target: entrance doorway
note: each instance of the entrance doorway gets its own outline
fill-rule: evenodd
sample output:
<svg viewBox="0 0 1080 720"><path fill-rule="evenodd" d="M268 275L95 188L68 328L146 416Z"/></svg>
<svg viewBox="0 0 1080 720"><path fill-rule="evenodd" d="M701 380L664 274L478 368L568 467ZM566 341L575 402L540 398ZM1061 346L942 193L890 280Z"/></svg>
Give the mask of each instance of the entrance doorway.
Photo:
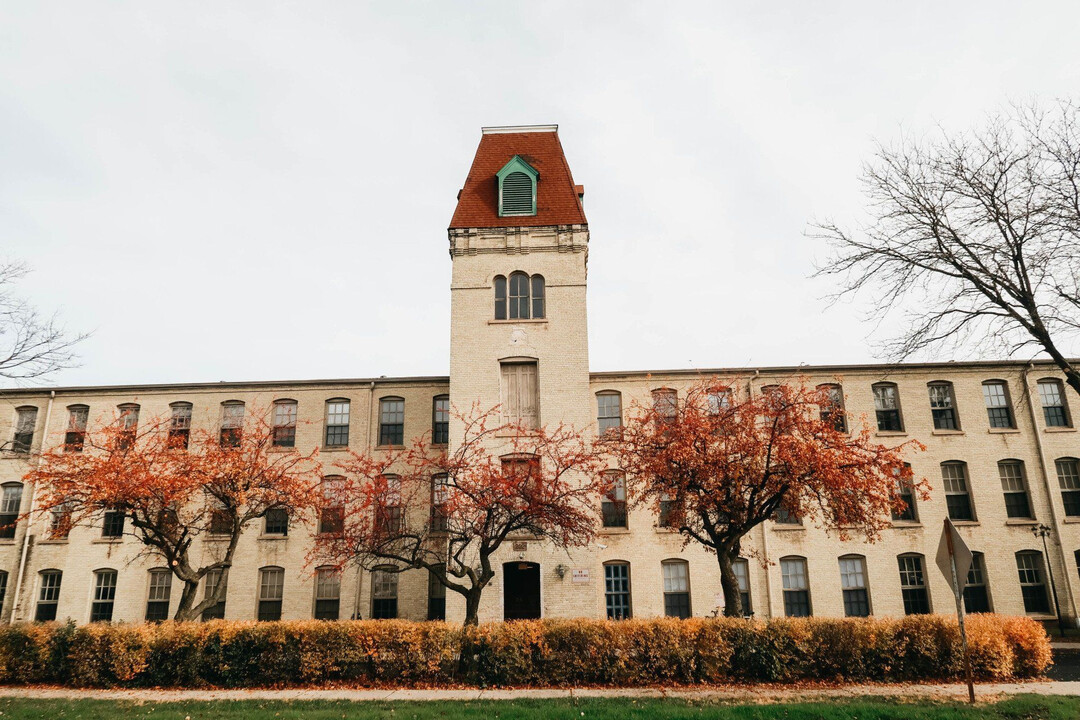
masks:
<svg viewBox="0 0 1080 720"><path fill-rule="evenodd" d="M522 562L512 562L503 564L504 582L504 620L529 619L539 619L541 613L540 590L540 567L538 563Z"/></svg>

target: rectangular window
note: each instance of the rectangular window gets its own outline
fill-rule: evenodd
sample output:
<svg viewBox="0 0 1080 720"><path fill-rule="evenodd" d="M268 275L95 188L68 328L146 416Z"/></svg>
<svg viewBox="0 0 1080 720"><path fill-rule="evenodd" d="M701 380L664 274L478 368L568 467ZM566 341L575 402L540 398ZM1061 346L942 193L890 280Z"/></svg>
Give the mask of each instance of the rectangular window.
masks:
<svg viewBox="0 0 1080 720"><path fill-rule="evenodd" d="M709 414L714 415L718 415L724 410L731 408L732 404L732 390L728 388L717 388L709 390L707 397L708 409Z"/></svg>
<svg viewBox="0 0 1080 720"><path fill-rule="evenodd" d="M691 616L688 564L683 561L662 563L664 600L665 614L670 617L687 618Z"/></svg>
<svg viewBox="0 0 1080 720"><path fill-rule="evenodd" d="M617 393L602 393L597 395L598 413L598 432L602 435L609 430L622 427L621 395Z"/></svg>
<svg viewBox="0 0 1080 720"><path fill-rule="evenodd" d="M677 391L672 389L663 388L652 391L653 401L653 408L659 422L668 424L673 423L677 420L678 412L678 400Z"/></svg>
<svg viewBox="0 0 1080 720"><path fill-rule="evenodd" d="M245 408L244 403L234 402L229 402L222 405L222 416L220 436L220 444L224 447L237 447L241 442L243 431Z"/></svg>
<svg viewBox="0 0 1080 720"><path fill-rule="evenodd" d="M343 503L344 479L339 476L330 476L323 479L321 486L323 505L320 512L318 532L322 534L337 534L342 532L344 528L344 508Z"/></svg>
<svg viewBox="0 0 1080 720"><path fill-rule="evenodd" d="M801 525L801 519L786 508L780 505L776 510L773 516L773 521L778 524L791 525Z"/></svg>
<svg viewBox="0 0 1080 720"><path fill-rule="evenodd" d="M82 452L84 444L88 421L89 408L85 406L73 406L69 408L69 417L67 429L65 436L65 452Z"/></svg>
<svg viewBox="0 0 1080 720"><path fill-rule="evenodd" d="M14 539L18 518L20 511L24 485L17 483L4 484L0 496L0 539Z"/></svg>
<svg viewBox="0 0 1080 720"><path fill-rule="evenodd" d="M68 537L71 527L71 518L74 506L74 502L68 501L59 504L52 509L49 534L49 539L64 539Z"/></svg>
<svg viewBox="0 0 1080 720"><path fill-rule="evenodd" d="M749 564L747 560L743 559L736 559L733 563L732 568L737 579L740 593L741 608L744 616L748 617L753 614L749 580Z"/></svg>
<svg viewBox="0 0 1080 720"><path fill-rule="evenodd" d="M985 382L982 387L990 428L1015 428L1012 410L1008 395L1006 384L1002 382Z"/></svg>
<svg viewBox="0 0 1080 720"><path fill-rule="evenodd" d="M971 499L968 488L966 476L966 467L964 463L953 462L941 464L943 483L946 496L947 509L949 517L954 520L973 521L974 517Z"/></svg>
<svg viewBox="0 0 1080 720"><path fill-rule="evenodd" d="M1061 490L1065 514L1071 517L1080 517L1080 462L1073 458L1063 458L1055 461L1056 469Z"/></svg>
<svg viewBox="0 0 1080 720"><path fill-rule="evenodd" d="M281 447L290 448L295 446L295 442L297 415L297 403L293 401L279 401L274 404L273 423L273 438L272 443L274 447Z"/></svg>
<svg viewBox="0 0 1080 720"><path fill-rule="evenodd" d="M379 446L400 446L404 444L404 400L400 398L382 398L380 404Z"/></svg>
<svg viewBox="0 0 1080 720"><path fill-rule="evenodd" d="M448 519L446 513L446 504L449 498L448 475L440 474L432 477L431 520L431 532L446 532L448 528Z"/></svg>
<svg viewBox="0 0 1080 720"><path fill-rule="evenodd" d="M192 414L192 404L178 403L171 406L171 415L168 436L169 447L177 449L186 449L189 445Z"/></svg>
<svg viewBox="0 0 1080 720"><path fill-rule="evenodd" d="M350 400L329 400L326 405L325 445L329 447L346 447L349 443L350 411Z"/></svg>
<svg viewBox="0 0 1080 720"><path fill-rule="evenodd" d="M916 502L912 486L906 481L902 479L897 479L897 494L900 500L904 503L904 508L900 511L892 510L892 521L917 522L918 518L916 508Z"/></svg>
<svg viewBox="0 0 1080 720"><path fill-rule="evenodd" d="M276 621L281 619L284 577L284 570L280 568L262 568L260 572L259 599L257 614L257 621Z"/></svg>
<svg viewBox="0 0 1080 720"><path fill-rule="evenodd" d="M381 504L376 511L376 517L377 527L380 532L387 535L396 535L402 531L404 515L401 499L401 478L395 475L385 475L386 490Z"/></svg>
<svg viewBox="0 0 1080 720"><path fill-rule="evenodd" d="M446 586L440 581L439 577L445 577L445 568L441 566L438 570L429 571L428 598L428 606L427 619L435 621L445 621Z"/></svg>
<svg viewBox="0 0 1080 720"><path fill-rule="evenodd" d="M121 450L125 450L133 446L137 435L137 427L139 418L140 406L131 404L117 406L120 413L119 422L119 432L116 439L117 448Z"/></svg>
<svg viewBox="0 0 1080 720"><path fill-rule="evenodd" d="M106 570L95 572L95 583L93 600L91 608L90 622L108 622L112 620L117 578L117 571Z"/></svg>
<svg viewBox="0 0 1080 720"><path fill-rule="evenodd" d="M972 560L963 594L965 613L985 613L990 611L983 555L977 552L972 555Z"/></svg>
<svg viewBox="0 0 1080 720"><path fill-rule="evenodd" d="M1069 427L1069 419L1060 381L1055 380L1045 380L1037 382L1041 404L1044 412L1044 422L1047 427Z"/></svg>
<svg viewBox="0 0 1080 720"><path fill-rule="evenodd" d="M166 569L155 569L149 571L149 586L147 606L145 620L155 622L168 620L171 591L172 572Z"/></svg>
<svg viewBox="0 0 1080 720"><path fill-rule="evenodd" d="M35 613L35 620L41 622L55 621L57 614L57 608L62 578L62 572L58 570L41 571L41 585L38 602Z"/></svg>
<svg viewBox="0 0 1080 720"><path fill-rule="evenodd" d="M627 511L625 477L620 472L613 472L609 474L608 480L612 483L612 488L605 496L602 502L602 521L604 527L613 528L627 528Z"/></svg>
<svg viewBox="0 0 1080 720"><path fill-rule="evenodd" d="M837 385L822 385L817 390L826 392L826 398L820 407L820 418L823 423L831 424L837 432L847 432L846 419L844 411L844 398L841 386Z"/></svg>
<svg viewBox="0 0 1080 720"><path fill-rule="evenodd" d="M125 514L117 510L105 511L103 518L102 531L102 537L111 538L121 538L124 532L125 522Z"/></svg>
<svg viewBox="0 0 1080 720"><path fill-rule="evenodd" d="M1026 614L1050 614L1050 606L1045 584L1042 554L1036 551L1018 552L1016 558L1017 566Z"/></svg>
<svg viewBox="0 0 1080 720"><path fill-rule="evenodd" d="M905 614L930 614L930 606L928 592L926 586L922 556L906 555L898 557L898 561Z"/></svg>
<svg viewBox="0 0 1080 720"><path fill-rule="evenodd" d="M28 453L31 449L35 430L38 411L37 407L24 407L16 409L16 416L15 431L11 450L18 453Z"/></svg>
<svg viewBox="0 0 1080 720"><path fill-rule="evenodd" d="M221 600L203 611L202 616L203 621L215 619L223 619L225 614L227 587L227 573L221 569L212 569L205 575L204 592L204 599L208 599L214 596L220 585L221 589Z"/></svg>
<svg viewBox="0 0 1080 720"><path fill-rule="evenodd" d="M668 493L662 493L658 503L658 526L662 528L672 528L671 514L675 504L674 501Z"/></svg>
<svg viewBox="0 0 1080 720"><path fill-rule="evenodd" d="M839 559L842 592L845 611L845 615L849 617L866 617L870 615L870 610L865 569L865 560L861 557L848 557Z"/></svg>
<svg viewBox="0 0 1080 720"><path fill-rule="evenodd" d="M810 597L809 593L806 564L805 560L800 558L781 559L781 565L784 605L786 617L807 617L811 615Z"/></svg>
<svg viewBox="0 0 1080 720"><path fill-rule="evenodd" d="M339 571L333 568L322 568L317 570L315 581L315 604L314 617L318 620L338 620L340 611L340 585L341 575Z"/></svg>
<svg viewBox="0 0 1080 720"><path fill-rule="evenodd" d="M539 397L537 363L503 363L501 367L502 381L502 412L506 423L520 426L527 429L537 428L539 424Z"/></svg>
<svg viewBox="0 0 1080 720"><path fill-rule="evenodd" d="M631 617L630 591L629 565L625 563L604 564L605 582L605 596L608 620L623 620Z"/></svg>
<svg viewBox="0 0 1080 720"><path fill-rule="evenodd" d="M1032 518L1022 463L1018 461L1003 461L998 463L999 475L1004 496L1007 518Z"/></svg>
<svg viewBox="0 0 1080 720"><path fill-rule="evenodd" d="M879 432L903 432L903 427L898 396L898 391L896 385L874 385L873 390L877 427Z"/></svg>
<svg viewBox="0 0 1080 720"><path fill-rule="evenodd" d="M439 445L449 444L449 436L450 404L449 396L439 396L434 398L433 403L432 436L432 444Z"/></svg>
<svg viewBox="0 0 1080 720"><path fill-rule="evenodd" d="M268 510L265 516L265 524L264 533L268 535L288 536L289 516L287 509L278 507Z"/></svg>
<svg viewBox="0 0 1080 720"><path fill-rule="evenodd" d="M959 426L951 383L929 384L929 396L934 428L938 430L958 430Z"/></svg>
<svg viewBox="0 0 1080 720"><path fill-rule="evenodd" d="M398 574L390 570L377 569L372 572L372 619L392 619L397 617L398 611Z"/></svg>

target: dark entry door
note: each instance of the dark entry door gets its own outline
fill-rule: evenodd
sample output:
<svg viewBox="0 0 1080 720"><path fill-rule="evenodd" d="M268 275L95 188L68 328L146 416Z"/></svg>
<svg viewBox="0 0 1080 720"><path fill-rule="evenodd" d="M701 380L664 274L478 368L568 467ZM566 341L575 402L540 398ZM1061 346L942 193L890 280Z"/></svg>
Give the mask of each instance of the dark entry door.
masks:
<svg viewBox="0 0 1080 720"><path fill-rule="evenodd" d="M541 608L540 597L540 567L538 563L517 562L503 564L504 578L504 620L527 619L540 619Z"/></svg>

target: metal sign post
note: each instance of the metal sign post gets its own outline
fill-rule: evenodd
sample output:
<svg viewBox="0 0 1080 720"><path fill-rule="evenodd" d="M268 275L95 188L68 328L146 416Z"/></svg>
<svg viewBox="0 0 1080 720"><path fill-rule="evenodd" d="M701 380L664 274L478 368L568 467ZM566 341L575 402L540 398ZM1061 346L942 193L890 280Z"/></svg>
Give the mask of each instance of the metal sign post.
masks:
<svg viewBox="0 0 1080 720"><path fill-rule="evenodd" d="M949 518L945 518L942 536L936 558L936 563L943 573L953 589L964 658L965 674L969 692L969 703L975 703L973 676L966 635L964 609L962 600L963 591L972 562L972 553L957 531Z"/></svg>

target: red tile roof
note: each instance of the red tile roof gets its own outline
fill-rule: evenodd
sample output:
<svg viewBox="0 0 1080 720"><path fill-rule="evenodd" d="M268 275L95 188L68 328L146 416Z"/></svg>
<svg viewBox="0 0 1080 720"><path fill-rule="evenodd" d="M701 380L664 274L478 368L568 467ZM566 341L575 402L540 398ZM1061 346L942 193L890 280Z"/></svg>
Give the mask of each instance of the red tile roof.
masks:
<svg viewBox="0 0 1080 720"><path fill-rule="evenodd" d="M581 202L556 131L505 131L498 129L494 133L486 130L482 136L473 162L450 224L450 228L528 227L587 223ZM540 173L537 188L537 212L535 216L499 217L496 174L514 155L519 155Z"/></svg>

